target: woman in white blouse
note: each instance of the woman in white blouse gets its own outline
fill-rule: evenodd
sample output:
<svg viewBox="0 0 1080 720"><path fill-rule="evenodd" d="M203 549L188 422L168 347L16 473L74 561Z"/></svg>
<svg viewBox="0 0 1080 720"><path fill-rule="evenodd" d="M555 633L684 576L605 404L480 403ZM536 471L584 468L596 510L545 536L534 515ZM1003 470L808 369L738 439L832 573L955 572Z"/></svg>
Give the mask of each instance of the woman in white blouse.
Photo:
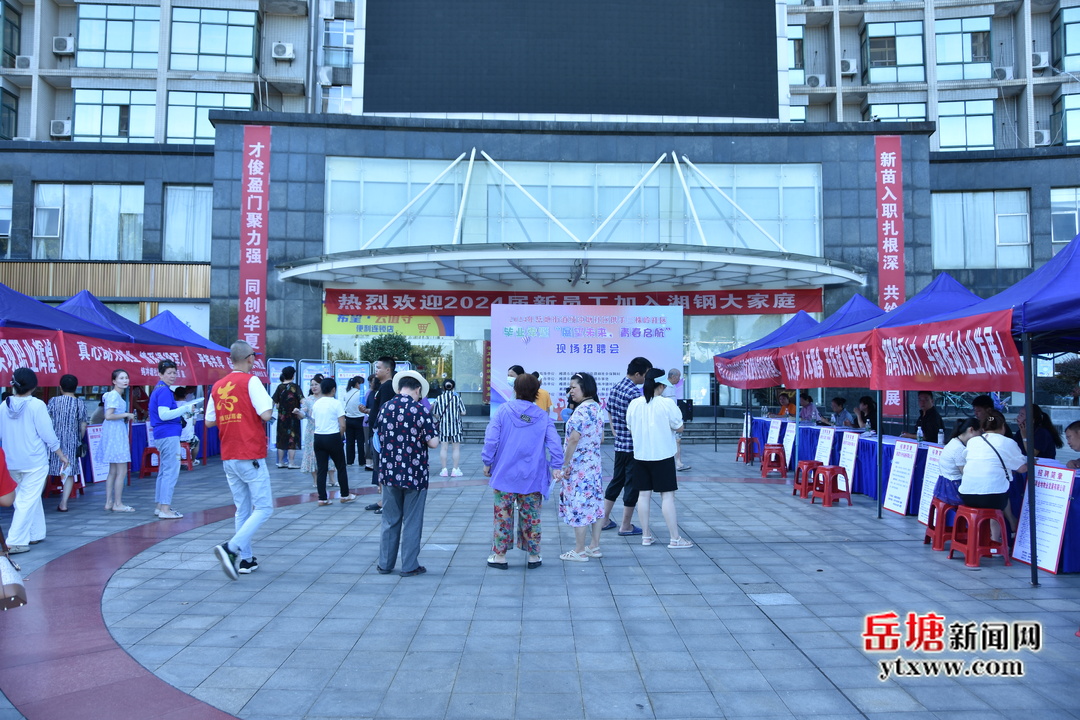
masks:
<svg viewBox="0 0 1080 720"><path fill-rule="evenodd" d="M961 481L964 467L966 462L967 445L972 438L982 434L980 422L972 417L959 422L958 426L952 437L943 449L939 457L939 478L934 490L934 497L953 504L960 504L962 500L958 493L958 487Z"/></svg>
<svg viewBox="0 0 1080 720"><path fill-rule="evenodd" d="M669 548L676 549L693 547L693 543L681 537L678 527L674 497L677 486L675 459L676 445L675 433L683 429L682 413L672 399L662 396L669 381L664 370L653 368L647 371L642 389L643 395L631 401L627 407L626 420L633 441L634 453L633 482L640 494L637 507L642 528L642 545L650 545L654 542L649 525L650 500L653 491L660 493L662 512L670 534Z"/></svg>
<svg viewBox="0 0 1080 720"><path fill-rule="evenodd" d="M959 492L965 506L1002 510L1011 529L1015 529L1016 521L1009 505L1009 488L1013 472L1027 472L1026 458L1022 455L1016 442L1005 436L1006 421L1001 412L992 409L982 423L983 434L972 439L968 444Z"/></svg>

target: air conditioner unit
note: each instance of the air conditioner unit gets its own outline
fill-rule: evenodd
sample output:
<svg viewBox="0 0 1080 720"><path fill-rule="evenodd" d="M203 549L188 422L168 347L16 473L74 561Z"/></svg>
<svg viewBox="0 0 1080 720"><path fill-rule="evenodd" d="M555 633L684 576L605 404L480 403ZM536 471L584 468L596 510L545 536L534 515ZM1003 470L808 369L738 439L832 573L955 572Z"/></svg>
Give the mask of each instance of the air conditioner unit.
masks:
<svg viewBox="0 0 1080 720"><path fill-rule="evenodd" d="M280 61L291 61L295 58L294 47L292 43L280 42L275 42L272 47L272 59Z"/></svg>
<svg viewBox="0 0 1080 720"><path fill-rule="evenodd" d="M1051 144L1051 131L1047 130L1036 129L1034 132L1034 146L1047 146Z"/></svg>
<svg viewBox="0 0 1080 720"><path fill-rule="evenodd" d="M855 75L859 72L857 59L840 59L840 70L842 75Z"/></svg>
<svg viewBox="0 0 1080 720"><path fill-rule="evenodd" d="M320 0L319 4L320 12L320 19L335 19L335 0Z"/></svg>
<svg viewBox="0 0 1080 720"><path fill-rule="evenodd" d="M1002 67L995 67L993 70L993 79L1001 81L1006 80L1011 80L1014 78L1012 66L1004 66Z"/></svg>
<svg viewBox="0 0 1080 720"><path fill-rule="evenodd" d="M814 88L827 86L827 79L825 75L815 74L811 75L807 75L805 83L808 86Z"/></svg>
<svg viewBox="0 0 1080 720"><path fill-rule="evenodd" d="M809 7L820 7L826 4L825 0L803 0L803 5Z"/></svg>
<svg viewBox="0 0 1080 720"><path fill-rule="evenodd" d="M54 36L52 43L53 53L57 55L73 55L76 49L75 38L70 36Z"/></svg>
<svg viewBox="0 0 1080 720"><path fill-rule="evenodd" d="M33 57L31 56L20 55L15 57L15 69L24 70L28 70L32 68Z"/></svg>
<svg viewBox="0 0 1080 720"><path fill-rule="evenodd" d="M50 135L53 137L71 137L71 120L52 120L50 126Z"/></svg>
<svg viewBox="0 0 1080 720"><path fill-rule="evenodd" d="M1032 52L1032 68L1035 70L1042 70L1049 67L1049 52Z"/></svg>
<svg viewBox="0 0 1080 720"><path fill-rule="evenodd" d="M329 86L333 85L333 67L329 66L322 66L318 68L317 76L319 85L324 86Z"/></svg>

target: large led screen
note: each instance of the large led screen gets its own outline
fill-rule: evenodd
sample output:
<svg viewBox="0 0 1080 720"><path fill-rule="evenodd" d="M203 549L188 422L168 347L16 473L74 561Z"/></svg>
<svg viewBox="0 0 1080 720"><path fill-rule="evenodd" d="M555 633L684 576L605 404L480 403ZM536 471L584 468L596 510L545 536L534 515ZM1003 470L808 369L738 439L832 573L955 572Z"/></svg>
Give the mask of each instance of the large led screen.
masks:
<svg viewBox="0 0 1080 720"><path fill-rule="evenodd" d="M769 0L367 0L363 93L364 112L549 113L775 118L778 114L776 6Z"/></svg>

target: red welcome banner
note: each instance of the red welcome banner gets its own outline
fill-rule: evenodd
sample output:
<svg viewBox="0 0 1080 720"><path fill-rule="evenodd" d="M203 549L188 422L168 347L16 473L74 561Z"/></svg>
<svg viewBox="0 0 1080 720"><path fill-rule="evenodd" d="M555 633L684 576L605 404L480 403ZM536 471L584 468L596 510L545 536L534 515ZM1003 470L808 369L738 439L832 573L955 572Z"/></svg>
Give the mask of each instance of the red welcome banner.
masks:
<svg viewBox="0 0 1080 720"><path fill-rule="evenodd" d="M784 385L793 388L828 387L870 387L874 366L873 361L874 341L873 330L844 334L800 342L778 350L777 361Z"/></svg>
<svg viewBox="0 0 1080 720"><path fill-rule="evenodd" d="M776 361L778 349L771 349L750 351L736 358L724 358L720 356L714 356L714 371L718 382L728 386L743 389L755 389L772 387L781 384L782 377Z"/></svg>
<svg viewBox="0 0 1080 720"><path fill-rule="evenodd" d="M911 390L952 390L964 392L1007 391L1024 391L1023 363L1011 334L1012 310L1002 310L945 322L876 330L879 351L875 360L875 387L888 391Z"/></svg>
<svg viewBox="0 0 1080 720"><path fill-rule="evenodd" d="M271 128L267 126L244 126L241 180L241 202L239 276L238 336L265 356L266 316L266 298Z"/></svg>
<svg viewBox="0 0 1080 720"><path fill-rule="evenodd" d="M0 332L0 385L9 386L14 370L23 367L33 370L38 378L38 383L43 386L55 386L59 384L60 377L69 372L63 358L62 333L54 330L44 330L9 327L1 327Z"/></svg>
<svg viewBox="0 0 1080 720"><path fill-rule="evenodd" d="M465 316L487 316L494 304L553 305L682 306L684 315L794 314L801 310L809 313L822 311L822 294L820 289L774 290L732 290L684 292L613 293L593 292L584 293L542 292L520 293L492 291L389 290L326 289L325 294L326 313L336 315L361 315L391 312L401 315L422 315L439 314Z"/></svg>

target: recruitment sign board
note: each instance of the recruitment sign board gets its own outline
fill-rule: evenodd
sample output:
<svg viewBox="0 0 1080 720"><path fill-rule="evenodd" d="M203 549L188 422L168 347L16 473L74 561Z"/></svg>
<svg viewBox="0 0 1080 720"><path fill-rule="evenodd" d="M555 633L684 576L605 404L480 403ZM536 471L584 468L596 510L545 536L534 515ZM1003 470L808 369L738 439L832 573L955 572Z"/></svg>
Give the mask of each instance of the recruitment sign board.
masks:
<svg viewBox="0 0 1080 720"><path fill-rule="evenodd" d="M906 516L910 492L919 443L909 440L896 440L890 475L882 508Z"/></svg>
<svg viewBox="0 0 1080 720"><path fill-rule="evenodd" d="M1068 469L1053 461L1039 460L1035 469L1035 496L1036 546L1038 567L1051 573L1057 573L1068 513L1075 480L1075 470ZM1025 491L1012 557L1027 564L1031 563L1029 521L1030 504L1028 492Z"/></svg>

